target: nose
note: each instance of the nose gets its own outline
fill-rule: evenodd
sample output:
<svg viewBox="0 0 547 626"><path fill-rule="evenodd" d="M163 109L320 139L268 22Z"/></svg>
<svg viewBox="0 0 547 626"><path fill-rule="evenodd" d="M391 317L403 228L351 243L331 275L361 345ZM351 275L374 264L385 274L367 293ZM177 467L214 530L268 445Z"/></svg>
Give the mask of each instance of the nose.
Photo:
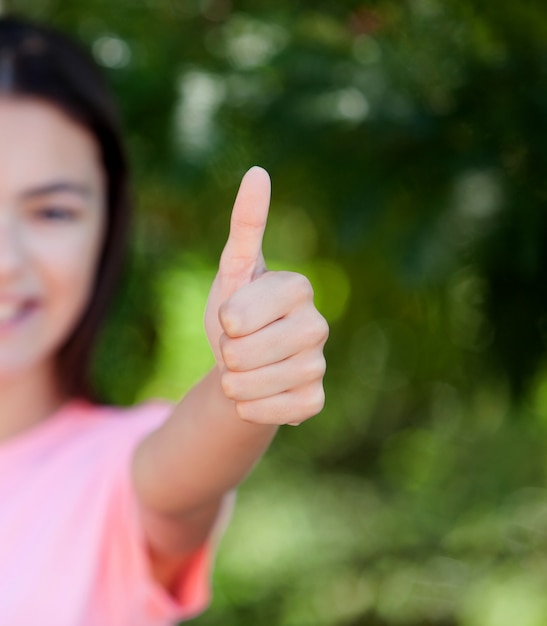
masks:
<svg viewBox="0 0 547 626"><path fill-rule="evenodd" d="M18 225L14 220L1 218L0 221L0 280L5 280L17 275L22 269L24 265L24 246L22 234L19 231Z"/></svg>

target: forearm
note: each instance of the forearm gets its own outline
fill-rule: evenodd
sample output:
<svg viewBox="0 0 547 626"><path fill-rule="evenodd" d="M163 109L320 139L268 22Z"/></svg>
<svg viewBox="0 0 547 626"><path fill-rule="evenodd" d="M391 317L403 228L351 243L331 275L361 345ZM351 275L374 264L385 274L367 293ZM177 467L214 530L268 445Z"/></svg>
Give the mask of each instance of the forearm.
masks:
<svg viewBox="0 0 547 626"><path fill-rule="evenodd" d="M171 516L183 515L208 506L241 482L266 450L277 430L277 426L253 424L242 421L236 414L235 403L224 396L220 384L219 368L215 368L192 389L175 408L172 414L160 428L152 433L138 446L133 459L133 476L136 490L141 504L158 513Z"/></svg>
<svg viewBox="0 0 547 626"><path fill-rule="evenodd" d="M170 418L139 445L133 459L133 479L146 530L151 542L165 552L186 552L191 545L199 545L212 524L222 497L241 482L267 448L279 424L298 424L320 412L324 403L323 379L325 362L322 349L328 334L328 326L313 304L313 290L307 278L290 272L268 272L262 254L262 238L269 208L270 184L268 174L259 168L252 168L243 179L232 213L229 237L220 259L219 268L208 297L205 318L205 328L217 365L177 406Z"/></svg>

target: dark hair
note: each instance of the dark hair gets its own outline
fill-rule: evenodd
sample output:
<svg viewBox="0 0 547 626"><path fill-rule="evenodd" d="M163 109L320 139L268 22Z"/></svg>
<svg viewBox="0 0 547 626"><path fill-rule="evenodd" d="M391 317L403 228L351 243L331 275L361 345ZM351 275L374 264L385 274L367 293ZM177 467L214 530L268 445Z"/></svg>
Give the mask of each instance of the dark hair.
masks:
<svg viewBox="0 0 547 626"><path fill-rule="evenodd" d="M56 106L92 133L99 145L107 183L107 228L92 293L85 311L71 334L58 351L56 364L59 382L67 395L94 399L89 373L93 345L113 292L124 255L130 210L127 164L120 133L116 107L99 69L91 57L79 44L53 29L16 17L0 17L0 96L4 94L41 99Z"/></svg>

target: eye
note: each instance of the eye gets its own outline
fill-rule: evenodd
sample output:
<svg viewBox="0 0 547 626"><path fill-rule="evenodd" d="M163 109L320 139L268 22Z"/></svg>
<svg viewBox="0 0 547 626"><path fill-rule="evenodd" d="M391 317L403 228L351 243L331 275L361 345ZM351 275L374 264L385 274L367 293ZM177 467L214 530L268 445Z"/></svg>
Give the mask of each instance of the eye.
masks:
<svg viewBox="0 0 547 626"><path fill-rule="evenodd" d="M45 206L35 210L33 214L38 219L42 221L72 221L77 219L78 215L76 211L66 207L52 205L50 206Z"/></svg>

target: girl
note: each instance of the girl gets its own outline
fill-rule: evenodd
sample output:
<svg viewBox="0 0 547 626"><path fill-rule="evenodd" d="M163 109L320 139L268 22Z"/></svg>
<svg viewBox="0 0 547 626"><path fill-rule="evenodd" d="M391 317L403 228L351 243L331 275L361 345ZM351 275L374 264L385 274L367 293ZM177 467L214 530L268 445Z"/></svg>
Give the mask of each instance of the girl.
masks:
<svg viewBox="0 0 547 626"><path fill-rule="evenodd" d="M244 176L232 213L230 232L207 303L205 327L217 366L175 406L152 401L126 410L96 404L86 375L91 348L112 289L121 258L129 211L125 160L118 133L113 106L91 58L63 35L16 18L0 18L0 498L0 614L2 623L21 626L37 623L58 626L161 626L196 615L208 604L210 563L232 492L264 452L280 424L298 424L321 410L324 400L322 382L325 366L322 349L327 337L326 323L314 307L312 290L306 278L289 272L267 272L260 248L269 204L269 178L262 168L253 168Z"/></svg>

